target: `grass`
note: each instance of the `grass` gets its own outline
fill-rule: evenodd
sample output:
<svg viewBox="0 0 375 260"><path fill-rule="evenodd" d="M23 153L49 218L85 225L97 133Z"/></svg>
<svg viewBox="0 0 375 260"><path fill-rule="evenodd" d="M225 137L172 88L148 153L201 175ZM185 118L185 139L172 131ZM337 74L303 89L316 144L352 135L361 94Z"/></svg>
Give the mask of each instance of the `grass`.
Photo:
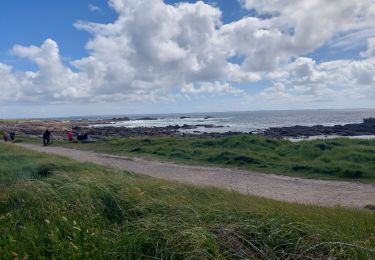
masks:
<svg viewBox="0 0 375 260"><path fill-rule="evenodd" d="M80 163L59 157L25 151L10 144L0 144L0 259L18 258L41 259L57 258L62 259L120 258L127 259L155 258L162 259L232 259L241 258L272 259L287 258L291 259L334 258L369 259L375 257L375 213L371 211L316 207L274 201L213 188L197 188L124 172L111 170L88 163Z"/></svg>
<svg viewBox="0 0 375 260"><path fill-rule="evenodd" d="M17 123L21 120L18 119L0 119L0 123Z"/></svg>
<svg viewBox="0 0 375 260"><path fill-rule="evenodd" d="M356 181L375 183L375 140L342 139L305 141L295 143L285 140L274 139L256 135L242 135L217 138L210 138L194 137L190 138L168 137L138 138L115 138L100 140L93 143L77 143L57 142L53 144L78 149L90 150L118 155L139 156L192 164L214 165L228 167L233 167L250 170L311 178ZM23 141L36 140L28 138Z"/></svg>

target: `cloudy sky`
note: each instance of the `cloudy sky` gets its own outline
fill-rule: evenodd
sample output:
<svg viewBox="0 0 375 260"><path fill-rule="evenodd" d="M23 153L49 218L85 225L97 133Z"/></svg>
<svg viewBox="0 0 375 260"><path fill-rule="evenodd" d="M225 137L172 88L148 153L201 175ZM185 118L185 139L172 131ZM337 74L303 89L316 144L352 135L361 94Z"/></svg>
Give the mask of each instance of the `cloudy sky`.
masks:
<svg viewBox="0 0 375 260"><path fill-rule="evenodd" d="M0 118L25 117L46 117L76 115L154 113L254 110L273 109L355 108L375 107L375 0L216 0L198 1L146 0L66 0L62 1L28 0L1 0L0 8Z"/></svg>

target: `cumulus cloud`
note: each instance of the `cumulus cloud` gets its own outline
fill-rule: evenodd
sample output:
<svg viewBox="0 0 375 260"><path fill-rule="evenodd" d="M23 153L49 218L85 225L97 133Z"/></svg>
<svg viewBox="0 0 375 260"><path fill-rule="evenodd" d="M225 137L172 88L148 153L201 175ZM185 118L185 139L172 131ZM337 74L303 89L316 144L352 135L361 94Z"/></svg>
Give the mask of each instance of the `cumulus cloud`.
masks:
<svg viewBox="0 0 375 260"><path fill-rule="evenodd" d="M93 32L94 38L86 45L92 56L72 63L91 78L97 78L96 82L110 83L111 88L100 89L106 93L129 92L141 89L145 91L158 90L163 93L183 83L188 83L199 81L218 80L223 75L223 71L226 64L225 57L218 48L215 48L215 28L220 22L221 11L202 2L194 4L181 4L177 6L167 5L161 1L110 1L111 4L120 15L116 22L108 25L88 23L77 23L76 28Z"/></svg>
<svg viewBox="0 0 375 260"><path fill-rule="evenodd" d="M243 90L242 90L235 88L229 84L216 81L214 82L206 82L194 84L188 84L183 86L181 90L182 93L187 94L193 94L212 93L222 93L239 94L243 93Z"/></svg>
<svg viewBox="0 0 375 260"><path fill-rule="evenodd" d="M0 83L0 87L2 94L1 96L0 94L0 100L3 103L7 101L12 98L13 99L17 99L17 98L19 91L19 86L16 77L13 75L11 67L5 64L0 63L0 79L1 79Z"/></svg>
<svg viewBox="0 0 375 260"><path fill-rule="evenodd" d="M370 85L374 83L375 83L375 64L369 61L356 61L358 62L353 62L351 65L351 69L352 77L358 85Z"/></svg>
<svg viewBox="0 0 375 260"><path fill-rule="evenodd" d="M266 1L248 0L242 0L241 2L244 7L250 10L254 10L260 14L265 15L269 15L270 18L262 20L264 31L257 31L259 38L269 37L257 42L262 44L262 48L252 48L255 55L260 52L256 59L251 59L255 56L249 56L249 66L256 68L256 64L263 59L269 63L259 67L268 70L274 68L278 64L287 62L290 57L295 56L305 55L313 51L327 43L339 45L339 41L343 44L343 37L345 36L345 45L355 45L370 36L375 34L374 21L375 0L369 0L352 1L340 0L335 1L315 0L302 0L298 1L290 0L281 1L275 0Z"/></svg>
<svg viewBox="0 0 375 260"><path fill-rule="evenodd" d="M361 56L364 57L375 57L375 37L373 38L371 38L367 40L368 44L367 46L367 50L365 52L361 52Z"/></svg>
<svg viewBox="0 0 375 260"><path fill-rule="evenodd" d="M370 98L375 96L375 59L370 59L357 61L349 60L340 60L325 62L318 64L310 58L300 57L293 62L281 69L277 73L278 77L272 74L269 75L274 81L273 85L267 88L258 95L269 100L284 99L291 98L309 101L315 101L328 100L333 101L338 98L341 98L349 100L354 99L363 99Z"/></svg>
<svg viewBox="0 0 375 260"><path fill-rule="evenodd" d="M57 43L51 39L47 39L40 47L34 46L24 47L26 46L15 45L12 50L12 53L16 56L27 59L36 64L38 68L38 72L33 72L29 71L12 74L14 81L10 84L20 91L17 96L22 101L39 102L37 101L54 102L67 98L72 98L83 97L88 87L86 84L87 82L84 78L77 73L72 72L69 68L64 65L61 60Z"/></svg>
<svg viewBox="0 0 375 260"><path fill-rule="evenodd" d="M370 38L375 30L375 0L345 1L303 0L267 1L241 0L242 7L256 11L256 16L243 18L226 24L222 22L222 12L218 7L199 1L195 3L181 3L170 5L161 0L109 0L109 5L119 14L115 22L104 24L81 21L75 23L76 29L87 31L92 35L86 46L88 56L72 61L69 67L61 60L58 44L51 39L47 39L41 46L13 46L12 53L16 56L27 59L36 64L38 71L13 72L11 67L0 63L1 88L5 90L1 100L17 100L27 102L64 102L74 100L83 100L92 102L107 101L147 100L158 101L172 100L177 97L172 93L179 93L184 95L213 94L217 93L239 95L245 92L232 86L233 83L250 83L262 80L269 80L273 82L272 86L264 91L260 96L290 98L298 96L306 96L318 98L333 97L337 92L348 93L355 90L360 94L365 89L370 92L374 83L374 62L375 38ZM368 48L361 53L363 60L345 60L319 63L305 56L326 44L339 48L360 40L368 39ZM94 6L88 6L93 12L98 9Z"/></svg>

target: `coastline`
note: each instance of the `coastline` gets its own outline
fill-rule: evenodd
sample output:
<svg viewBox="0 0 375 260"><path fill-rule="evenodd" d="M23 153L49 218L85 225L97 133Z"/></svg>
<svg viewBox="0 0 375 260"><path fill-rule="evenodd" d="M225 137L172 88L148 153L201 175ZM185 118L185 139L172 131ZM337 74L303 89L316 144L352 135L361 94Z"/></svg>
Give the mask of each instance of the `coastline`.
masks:
<svg viewBox="0 0 375 260"><path fill-rule="evenodd" d="M15 132L19 135L40 136L47 128L51 130L56 139L64 139L68 131L72 131L75 133L87 133L91 138L126 137L180 136L185 137L193 136L210 137L218 137L231 135L250 134L257 134L280 139L284 138L293 141L337 138L344 137L371 139L369 138L375 138L375 118L365 118L362 123L356 123L340 125L326 126L322 125L306 126L300 125L280 127L271 127L248 132L240 132L226 131L225 126L207 123L175 125L171 125L156 127L136 127L116 126L116 122L132 121L141 120L145 121L158 120L157 118L146 117L133 119L122 117L118 118L93 120L86 119L76 120L60 120L56 119L46 120L0 120L0 131ZM207 116L206 119L210 119L215 117ZM207 128L209 131L203 131ZM221 130L216 132L215 129Z"/></svg>

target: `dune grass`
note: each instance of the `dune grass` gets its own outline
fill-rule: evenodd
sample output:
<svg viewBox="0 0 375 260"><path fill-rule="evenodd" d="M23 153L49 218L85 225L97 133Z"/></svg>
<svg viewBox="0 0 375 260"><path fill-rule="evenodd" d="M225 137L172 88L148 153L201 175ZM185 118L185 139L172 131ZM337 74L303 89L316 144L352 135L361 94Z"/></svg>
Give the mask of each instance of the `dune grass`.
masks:
<svg viewBox="0 0 375 260"><path fill-rule="evenodd" d="M197 137L188 138L176 137L128 138L111 138L97 141L93 143L79 143L57 142L53 144L78 149L82 149L119 155L124 155L149 157L178 162L192 164L219 165L218 166L230 167L295 176L311 178L357 181L375 183L375 140L363 140L343 138L328 140L303 141L295 143L285 140L274 139L256 135L242 135L217 138Z"/></svg>
<svg viewBox="0 0 375 260"><path fill-rule="evenodd" d="M241 258L272 259L287 258L291 259L334 258L368 259L375 257L375 213L371 211L316 207L274 201L213 188L199 188L108 169L88 163L80 163L59 157L25 151L10 144L0 144L0 259L6 259L27 257L31 259L55 258L64 259L81 258L85 259L98 258L111 259L115 258L132 259L156 258L161 259L232 259Z"/></svg>

